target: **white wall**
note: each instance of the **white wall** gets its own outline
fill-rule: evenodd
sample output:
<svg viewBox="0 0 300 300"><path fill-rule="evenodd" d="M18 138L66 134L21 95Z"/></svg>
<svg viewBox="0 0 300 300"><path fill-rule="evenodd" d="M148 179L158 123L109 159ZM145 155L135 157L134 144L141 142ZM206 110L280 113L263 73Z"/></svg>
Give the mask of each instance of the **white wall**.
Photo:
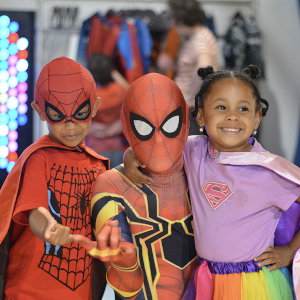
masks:
<svg viewBox="0 0 300 300"><path fill-rule="evenodd" d="M298 6L298 0L261 0L258 12L258 21L263 34L264 50L264 55L266 71L266 77L269 90L266 94L273 97L267 99L270 103L270 115L267 115L262 125L262 140L267 149L271 151L280 154L293 162L298 139L300 103L300 23L299 18L300 14L300 10ZM279 140L281 148L273 150L277 144Z"/></svg>
<svg viewBox="0 0 300 300"><path fill-rule="evenodd" d="M266 82L262 82L261 87L262 96L270 102L270 109L261 126L261 138L263 146L270 151L283 156L289 160L293 161L298 138L300 103L300 82L298 82L300 75L300 32L298 0L256 0L257 6L255 10L256 18L262 33L263 41L263 55L265 62ZM33 10L37 12L37 52L36 63L38 75L42 58L40 31L40 23L42 22L44 29L48 25L51 8L55 6L79 6L79 24L97 11L105 13L108 9L112 8L116 10L130 8L151 9L158 13L166 9L166 4L160 1L105 1L99 0L90 1L84 0L80 1L20 0L0 0L0 8L4 10ZM250 15L253 11L250 7L244 6L220 5L212 5L205 2L203 6L205 11L213 15L217 33L223 35L226 31L233 15L238 9L245 15ZM35 138L47 132L45 125L40 130L36 130Z"/></svg>

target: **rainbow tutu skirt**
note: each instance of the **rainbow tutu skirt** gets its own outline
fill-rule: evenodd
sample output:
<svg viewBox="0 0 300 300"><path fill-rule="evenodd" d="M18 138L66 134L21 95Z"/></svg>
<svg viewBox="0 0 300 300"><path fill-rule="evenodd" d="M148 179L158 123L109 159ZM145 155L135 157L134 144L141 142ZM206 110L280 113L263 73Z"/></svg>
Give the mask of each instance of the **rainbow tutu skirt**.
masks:
<svg viewBox="0 0 300 300"><path fill-rule="evenodd" d="M292 278L291 274L287 268L283 268L272 271L268 271L267 267L259 267L255 261L242 262L238 263L223 263L210 261L198 258L199 265L193 274L182 299L185 300L257 300L294 300L294 296Z"/></svg>

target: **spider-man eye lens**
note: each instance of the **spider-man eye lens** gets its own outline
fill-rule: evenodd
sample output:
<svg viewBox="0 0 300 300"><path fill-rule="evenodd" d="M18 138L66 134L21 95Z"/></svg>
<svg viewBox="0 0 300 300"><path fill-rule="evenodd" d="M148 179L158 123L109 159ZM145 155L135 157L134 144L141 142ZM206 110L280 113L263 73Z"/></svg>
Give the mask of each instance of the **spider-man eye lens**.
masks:
<svg viewBox="0 0 300 300"><path fill-rule="evenodd" d="M178 108L168 115L162 123L160 127L160 129L166 137L173 138L177 136L181 130L183 117L182 113L182 109L183 108L179 107Z"/></svg>
<svg viewBox="0 0 300 300"><path fill-rule="evenodd" d="M143 141L149 140L153 135L155 131L155 130L154 126L146 119L143 117L132 112L130 112L130 121L133 131L138 138Z"/></svg>
<svg viewBox="0 0 300 300"><path fill-rule="evenodd" d="M90 114L91 111L90 100L88 99L78 107L74 114L72 115L74 119L79 120L84 120L88 118Z"/></svg>
<svg viewBox="0 0 300 300"><path fill-rule="evenodd" d="M48 117L51 121L55 123L56 122L60 122L64 119L67 117L58 109L58 108L47 102L45 102L46 109L46 113Z"/></svg>

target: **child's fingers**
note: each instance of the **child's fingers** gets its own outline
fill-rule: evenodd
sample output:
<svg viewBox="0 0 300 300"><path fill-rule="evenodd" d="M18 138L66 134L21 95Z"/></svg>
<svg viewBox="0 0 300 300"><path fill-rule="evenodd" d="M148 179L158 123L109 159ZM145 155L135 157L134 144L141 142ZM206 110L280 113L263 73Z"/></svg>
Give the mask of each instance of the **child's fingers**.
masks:
<svg viewBox="0 0 300 300"><path fill-rule="evenodd" d="M48 235L50 232L50 238L49 236L48 242L54 245L64 245L69 243L73 241L71 237L70 236L70 228L66 226L60 225L62 224L57 224L54 232L52 232L48 231Z"/></svg>
<svg viewBox="0 0 300 300"><path fill-rule="evenodd" d="M119 221L118 220L114 220L108 219L110 220L106 220L104 224L104 226L118 227L117 226L119 225Z"/></svg>
<svg viewBox="0 0 300 300"><path fill-rule="evenodd" d="M121 230L121 228L117 227L112 227L112 228L109 240L109 248L113 250L114 249L118 249L120 246Z"/></svg>
<svg viewBox="0 0 300 300"><path fill-rule="evenodd" d="M258 261L267 259L271 257L273 257L274 248L272 247L268 247L262 254L254 258L254 261Z"/></svg>
<svg viewBox="0 0 300 300"><path fill-rule="evenodd" d="M276 260L273 258L267 258L269 259L265 259L259 262L258 265L260 267L270 265L276 263Z"/></svg>
<svg viewBox="0 0 300 300"><path fill-rule="evenodd" d="M109 226L104 225L102 229L100 231L97 236L97 249L100 250L104 250L109 247L109 239L111 232L112 228Z"/></svg>
<svg viewBox="0 0 300 300"><path fill-rule="evenodd" d="M72 238L72 241L79 243L81 246L85 248L88 252L95 248L95 242L92 242L91 240L84 236L82 235L76 234L74 235L70 235L70 238Z"/></svg>
<svg viewBox="0 0 300 300"><path fill-rule="evenodd" d="M153 179L144 174L137 169L136 169L137 171L129 177L130 181L139 187L141 188L143 184L149 184L153 183Z"/></svg>
<svg viewBox="0 0 300 300"><path fill-rule="evenodd" d="M272 271L280 268L280 265L276 263L276 264L271 265L273 266L268 267L268 271Z"/></svg>
<svg viewBox="0 0 300 300"><path fill-rule="evenodd" d="M126 242L124 243L120 243L120 248L123 253L130 254L134 253L136 250L134 244Z"/></svg>

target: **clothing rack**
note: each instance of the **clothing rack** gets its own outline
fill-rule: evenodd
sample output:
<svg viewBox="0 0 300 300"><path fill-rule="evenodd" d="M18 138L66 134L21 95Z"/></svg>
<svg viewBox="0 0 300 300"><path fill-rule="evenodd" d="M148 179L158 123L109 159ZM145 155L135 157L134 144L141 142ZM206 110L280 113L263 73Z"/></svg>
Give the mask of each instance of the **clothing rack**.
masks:
<svg viewBox="0 0 300 300"><path fill-rule="evenodd" d="M256 5L258 0L236 0L238 1L230 0L232 1L224 0L200 0L198 1L202 4L221 5L225 5L246 6L252 6ZM135 3L163 3L169 1L167 0L111 0L108 2L116 2ZM56 0L40 0L40 3L47 2L53 2L55 1L60 3L67 2L107 2L107 0L64 0L60 1Z"/></svg>

